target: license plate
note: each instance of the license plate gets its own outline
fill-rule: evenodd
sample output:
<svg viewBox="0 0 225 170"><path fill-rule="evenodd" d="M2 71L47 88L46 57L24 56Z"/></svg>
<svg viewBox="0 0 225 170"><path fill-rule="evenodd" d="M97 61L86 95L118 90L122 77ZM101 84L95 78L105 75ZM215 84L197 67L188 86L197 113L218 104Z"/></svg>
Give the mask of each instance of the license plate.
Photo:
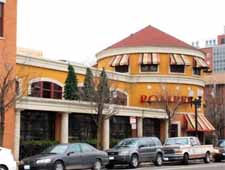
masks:
<svg viewBox="0 0 225 170"><path fill-rule="evenodd" d="M24 165L24 170L30 170L30 165Z"/></svg>
<svg viewBox="0 0 225 170"><path fill-rule="evenodd" d="M164 158L165 162L166 161L170 160L168 158Z"/></svg>
<svg viewBox="0 0 225 170"><path fill-rule="evenodd" d="M110 160L114 160L114 157L110 156L109 159Z"/></svg>

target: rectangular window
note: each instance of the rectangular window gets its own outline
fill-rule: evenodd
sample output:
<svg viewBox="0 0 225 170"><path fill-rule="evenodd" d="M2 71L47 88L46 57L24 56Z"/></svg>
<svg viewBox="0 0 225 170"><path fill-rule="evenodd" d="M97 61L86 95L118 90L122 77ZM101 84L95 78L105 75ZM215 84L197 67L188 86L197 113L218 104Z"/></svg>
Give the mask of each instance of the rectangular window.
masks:
<svg viewBox="0 0 225 170"><path fill-rule="evenodd" d="M3 24L4 10L4 3L0 2L0 37L3 37Z"/></svg>
<svg viewBox="0 0 225 170"><path fill-rule="evenodd" d="M201 75L201 68L194 67L193 70L193 74L196 75Z"/></svg>
<svg viewBox="0 0 225 170"><path fill-rule="evenodd" d="M156 64L141 64L141 72L157 72L158 70L158 65Z"/></svg>
<svg viewBox="0 0 225 170"><path fill-rule="evenodd" d="M123 65L125 66L118 65L120 66L115 66L115 70L116 72L127 73L129 69L128 65Z"/></svg>
<svg viewBox="0 0 225 170"><path fill-rule="evenodd" d="M184 73L184 69L186 67L183 65L170 65L170 72L179 73Z"/></svg>

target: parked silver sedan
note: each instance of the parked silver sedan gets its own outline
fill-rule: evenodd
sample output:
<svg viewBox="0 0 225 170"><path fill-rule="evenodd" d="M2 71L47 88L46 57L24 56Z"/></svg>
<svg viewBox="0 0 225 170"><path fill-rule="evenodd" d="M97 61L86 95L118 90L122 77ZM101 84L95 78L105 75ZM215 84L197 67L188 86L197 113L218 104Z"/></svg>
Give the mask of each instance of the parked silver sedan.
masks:
<svg viewBox="0 0 225 170"><path fill-rule="evenodd" d="M20 163L19 169L22 170L33 170L31 169L40 170L55 170L76 169L86 169L90 168L94 170L101 170L104 166L108 164L108 157L107 153L102 151L98 150L90 145L85 143L75 143L73 144L60 144L49 148L42 153L41 154L30 157L23 159Z"/></svg>

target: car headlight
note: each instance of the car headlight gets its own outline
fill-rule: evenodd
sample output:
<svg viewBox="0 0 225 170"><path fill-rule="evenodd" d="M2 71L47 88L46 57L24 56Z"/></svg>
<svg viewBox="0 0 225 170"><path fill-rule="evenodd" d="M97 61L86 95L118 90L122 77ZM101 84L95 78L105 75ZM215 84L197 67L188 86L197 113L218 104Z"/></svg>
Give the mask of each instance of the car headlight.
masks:
<svg viewBox="0 0 225 170"><path fill-rule="evenodd" d="M120 152L119 153L120 156L128 155L129 153L129 151L122 151Z"/></svg>
<svg viewBox="0 0 225 170"><path fill-rule="evenodd" d="M51 159L40 159L42 160L38 160L37 159L36 164L46 164L51 162Z"/></svg>

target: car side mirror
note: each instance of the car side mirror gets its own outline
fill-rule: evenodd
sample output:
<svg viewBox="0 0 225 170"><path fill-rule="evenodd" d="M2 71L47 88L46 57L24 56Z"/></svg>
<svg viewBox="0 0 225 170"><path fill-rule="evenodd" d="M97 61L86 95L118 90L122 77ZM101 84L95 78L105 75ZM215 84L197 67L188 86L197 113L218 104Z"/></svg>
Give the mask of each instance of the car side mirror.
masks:
<svg viewBox="0 0 225 170"><path fill-rule="evenodd" d="M75 152L69 152L68 151L67 156L69 156Z"/></svg>

